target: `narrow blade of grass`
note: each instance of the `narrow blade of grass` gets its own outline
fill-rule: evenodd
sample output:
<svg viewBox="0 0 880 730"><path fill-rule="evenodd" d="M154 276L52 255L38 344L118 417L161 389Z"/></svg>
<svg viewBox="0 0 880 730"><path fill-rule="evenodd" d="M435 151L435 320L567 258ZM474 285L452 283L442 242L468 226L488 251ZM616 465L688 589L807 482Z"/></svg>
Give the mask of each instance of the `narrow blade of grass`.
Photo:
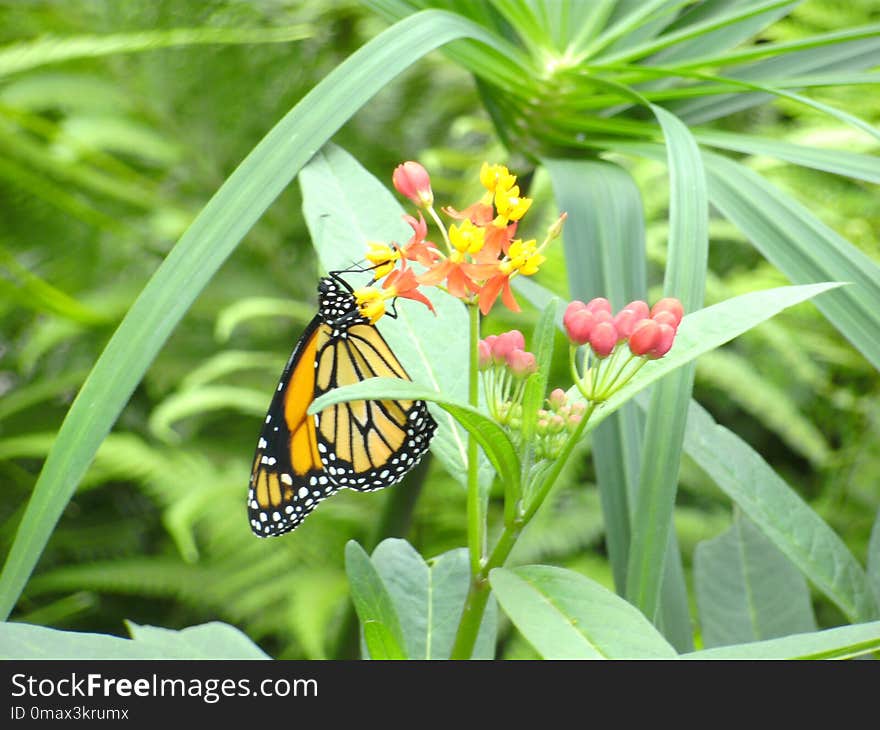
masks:
<svg viewBox="0 0 880 730"><path fill-rule="evenodd" d="M660 602L665 560L670 537L687 411L693 385L695 364L691 364L682 368L653 388L647 418L640 471L638 497L635 504L627 577L627 596L650 618L655 618ZM688 129L673 115L659 107L651 106L666 136L670 187L670 221L669 252L664 284L664 295L679 298L687 312L702 308L708 255L708 193L700 152Z"/></svg>

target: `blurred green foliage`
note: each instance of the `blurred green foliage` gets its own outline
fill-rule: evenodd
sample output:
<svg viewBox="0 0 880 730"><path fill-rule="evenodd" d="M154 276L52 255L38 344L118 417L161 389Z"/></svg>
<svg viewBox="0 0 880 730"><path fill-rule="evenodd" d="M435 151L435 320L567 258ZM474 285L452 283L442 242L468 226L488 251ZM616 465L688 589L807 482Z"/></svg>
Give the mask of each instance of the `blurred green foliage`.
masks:
<svg viewBox="0 0 880 730"><path fill-rule="evenodd" d="M221 0L108 3L84 0L0 3L0 43L3 47L47 36L92 36L177 29L303 28L306 38L284 42L181 45L46 64L0 76L0 478L6 497L0 507L0 553L7 552L43 459L74 395L123 313L192 218L262 135L324 75L385 25L354 1ZM269 541L254 540L246 521L244 500L255 435L278 374L312 309L318 271L304 225L299 190L293 185L273 205L197 301L142 381L62 519L13 617L18 620L122 635L122 619L175 628L217 619L238 625L275 657L318 658L351 654L353 629L342 552L350 537L370 548L387 535L404 535L427 557L464 544L464 491L431 462L397 488L373 495L339 494L290 537ZM748 441L836 530L858 557L864 558L880 492L880 382L874 369L810 306L789 311L699 362L696 395L715 417ZM434 53L368 104L334 139L381 180L403 159L417 158L431 170L436 198L457 207L471 202L481 160L518 163L495 138L471 76ZM592 478L590 459L579 458L517 547L514 560L565 564L611 586L597 494L569 486ZM872 185L755 157L752 164L872 257L880 258L880 202ZM800 106L783 101L726 117L722 127L812 145L877 152L864 137ZM783 280L727 223L713 223L707 304ZM729 503L696 466L683 463L676 524L687 568L696 542L721 534L730 523ZM664 167L647 162L629 166L643 192L654 300L658 294L665 254L667 190ZM807 2L773 29L773 41L877 20L875 3ZM857 88L814 90L813 98L835 103L876 125L880 120L880 98ZM547 180L539 173L530 183L536 202L529 224L541 231L555 214ZM493 314L485 331L532 330L536 315L527 308L523 315ZM565 271L560 247L552 251L540 282L564 294ZM517 634L502 632L503 656L532 656ZM550 384L567 387L562 338ZM835 608L818 601L820 626L840 621Z"/></svg>

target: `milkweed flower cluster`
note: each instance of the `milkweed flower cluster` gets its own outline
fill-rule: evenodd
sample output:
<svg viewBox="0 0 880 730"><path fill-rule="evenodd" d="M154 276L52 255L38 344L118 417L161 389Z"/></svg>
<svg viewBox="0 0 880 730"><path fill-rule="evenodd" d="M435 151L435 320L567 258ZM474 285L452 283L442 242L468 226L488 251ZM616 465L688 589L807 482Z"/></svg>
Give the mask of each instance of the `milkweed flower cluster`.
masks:
<svg viewBox="0 0 880 730"><path fill-rule="evenodd" d="M660 300L651 308L642 300L632 301L615 314L609 301L603 298L596 298L587 303L577 300L567 306L563 319L563 325L571 345L571 366L576 385L586 399L593 401L604 401L627 383L646 362L665 356L672 347L684 310L679 300L669 297ZM583 372L578 371L575 352L582 346L589 346L589 351L584 359Z"/></svg>
<svg viewBox="0 0 880 730"><path fill-rule="evenodd" d="M545 249L561 233L565 213L551 226L540 244L535 240L516 237L518 225L531 206L533 200L522 195L515 176L503 165L483 163L480 174L480 181L485 191L481 198L461 211L448 206L441 209L451 222L448 228L434 207L434 197L428 172L419 163L408 161L398 166L391 177L395 189L418 207L418 216L403 216L414 233L404 245L393 242L369 242L365 257L374 270L374 283L353 292L361 313L374 323L386 312L386 301L399 297L419 301L433 310L431 303L418 288L422 286L438 286L459 299L478 306L483 315L488 314L499 297L506 307L517 313L520 309L511 289L511 280L518 276L532 276L546 260ZM440 244L428 240L428 229L423 210L436 225L442 240ZM412 267L413 263L420 265L419 274Z"/></svg>
<svg viewBox="0 0 880 730"><path fill-rule="evenodd" d="M526 350L524 336L516 329L499 335L491 335L479 341L479 367L488 411L492 418L516 436L523 427L524 411L523 397L528 379L539 368L534 354ZM568 403L564 390L555 389L546 401L546 408L540 408L535 416L535 455L537 459L555 458L560 452L567 438L578 426L585 415L586 407L583 402Z"/></svg>
<svg viewBox="0 0 880 730"><path fill-rule="evenodd" d="M537 414L536 433L536 459L553 459L559 456L570 433L578 427L585 416L586 406L583 402L570 403L564 390L557 388L552 391L546 401L547 407L539 410Z"/></svg>

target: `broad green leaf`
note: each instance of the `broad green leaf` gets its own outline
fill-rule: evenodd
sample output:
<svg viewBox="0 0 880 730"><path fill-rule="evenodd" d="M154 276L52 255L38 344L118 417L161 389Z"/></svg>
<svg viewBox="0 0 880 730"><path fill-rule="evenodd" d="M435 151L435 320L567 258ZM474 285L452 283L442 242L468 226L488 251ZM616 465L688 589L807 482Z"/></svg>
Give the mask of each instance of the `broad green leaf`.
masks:
<svg viewBox="0 0 880 730"><path fill-rule="evenodd" d="M127 627L134 642L157 648L169 654L184 653L194 658L257 659L270 658L242 632L233 626L218 622L213 622L180 630L174 630L139 624L127 621Z"/></svg>
<svg viewBox="0 0 880 730"><path fill-rule="evenodd" d="M371 560L384 583L397 610L409 659L449 659L470 583L470 568L467 550L463 548L452 550L426 563L406 540L389 538L383 541L374 551ZM472 656L476 659L494 659L497 611L494 600L490 597Z"/></svg>
<svg viewBox="0 0 880 730"><path fill-rule="evenodd" d="M452 400L444 394L411 382L395 378L369 378L355 384L334 389L315 400L309 408L309 413L316 413L331 405L354 400L374 400L389 399L422 400L437 404L475 437L502 480L511 482L519 492L520 470L519 459L510 439L502 427L492 420L467 404Z"/></svg>
<svg viewBox="0 0 880 730"><path fill-rule="evenodd" d="M708 648L750 642L817 630L806 581L793 564L747 519L738 513L732 525L723 535L697 544L694 555L694 583L704 646Z"/></svg>
<svg viewBox="0 0 880 730"><path fill-rule="evenodd" d="M682 655L681 659L773 659L782 660L805 659L846 659L864 655L880 649L880 620L868 623L863 623L745 644L709 649Z"/></svg>
<svg viewBox="0 0 880 730"><path fill-rule="evenodd" d="M10 622L0 624L0 659L41 659L45 660L74 659L269 659L267 655L237 628L223 623L214 622L179 630L173 630L128 623L131 639L119 638L111 635L57 630L41 626Z"/></svg>
<svg viewBox="0 0 880 730"><path fill-rule="evenodd" d="M718 347L787 308L839 287L839 283L821 283L816 284L782 287L752 292L729 299L685 316L679 326L674 345L668 354L660 359L648 362L621 391L616 393L597 409L591 420L593 428L642 390L676 369L693 361L702 354ZM579 397L575 388L568 391L571 397Z"/></svg>
<svg viewBox="0 0 880 730"><path fill-rule="evenodd" d="M652 389L645 427L637 498L634 507L626 589L626 596L653 620L660 606L666 559L669 550L681 452L689 402L693 385L695 364L689 364L663 380ZM703 305L708 251L708 195L700 152L688 129L674 115L652 104L651 108L661 125L666 141L670 186L670 227L667 265L664 280L664 296L675 297L681 301L686 311L695 311ZM688 625L688 614L684 613L679 622Z"/></svg>
<svg viewBox="0 0 880 730"><path fill-rule="evenodd" d="M381 578L364 550L353 539L346 544L345 553L346 570L351 588L351 596L364 633L364 638L371 659L401 659L406 658L404 637L396 610L391 598Z"/></svg>
<svg viewBox="0 0 880 730"><path fill-rule="evenodd" d="M875 619L880 613L878 605L865 572L836 533L772 469L757 452L735 434L714 421L710 415L693 401L690 407L685 443L686 451L758 528L814 585L842 610L850 621L866 621Z"/></svg>
<svg viewBox="0 0 880 730"><path fill-rule="evenodd" d="M301 173L300 181L303 192L303 209L321 265L328 271L347 269L364 259L368 241L405 242L412 236L412 229L401 219L405 212L384 185L370 174L344 150L331 145L317 154ZM382 317L377 326L413 381L442 392L451 399L468 402L467 343L468 317L463 303L435 287L427 294L435 307L436 315L420 303L407 300L396 303L398 318ZM430 410L439 424L430 448L452 475L463 482L467 471L467 438L450 414L432 406ZM367 285L370 275L348 276L357 285Z"/></svg>
<svg viewBox="0 0 880 730"><path fill-rule="evenodd" d="M185 312L251 227L307 161L364 103L417 59L450 40L468 35L489 40L482 31L452 14L426 10L377 36L334 70L273 127L210 200L147 284L113 335L79 393L63 423L35 487L0 576L0 618L10 614L57 521L96 452L143 375Z"/></svg>
<svg viewBox="0 0 880 730"><path fill-rule="evenodd" d="M610 591L584 576L569 570L547 566L526 566L510 569L498 568L490 572L490 584L501 606L520 632L545 659L675 658L676 651L637 609Z"/></svg>

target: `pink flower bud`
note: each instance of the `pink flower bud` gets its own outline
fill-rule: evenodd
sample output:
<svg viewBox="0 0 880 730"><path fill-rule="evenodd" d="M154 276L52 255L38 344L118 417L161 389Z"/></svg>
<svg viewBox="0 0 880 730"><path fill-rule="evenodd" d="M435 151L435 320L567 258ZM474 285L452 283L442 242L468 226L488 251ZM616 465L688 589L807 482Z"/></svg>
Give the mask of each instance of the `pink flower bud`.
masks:
<svg viewBox="0 0 880 730"><path fill-rule="evenodd" d="M576 428L583 418L583 414L577 413L573 413L568 416L566 424L568 429L572 431Z"/></svg>
<svg viewBox="0 0 880 730"><path fill-rule="evenodd" d="M638 315L636 321L650 317L650 311L647 303L641 300L634 300L625 306L624 309L634 310Z"/></svg>
<svg viewBox="0 0 880 730"><path fill-rule="evenodd" d="M486 370L492 362L492 355L490 345L484 340L479 340L478 344L479 360L479 370Z"/></svg>
<svg viewBox="0 0 880 730"><path fill-rule="evenodd" d="M396 167L393 173L392 178L395 189L417 205L427 207L433 204L433 194L428 173L422 165L413 161L408 161Z"/></svg>
<svg viewBox="0 0 880 730"><path fill-rule="evenodd" d="M572 414L582 416L586 411L586 405L582 402L579 401L572 404L571 409Z"/></svg>
<svg viewBox="0 0 880 730"><path fill-rule="evenodd" d="M555 388L550 394L548 400L550 407L553 411L557 411L566 404L567 398L565 391L560 388Z"/></svg>
<svg viewBox="0 0 880 730"><path fill-rule="evenodd" d="M658 324L659 334L656 344L649 354L652 359L658 359L664 356L671 348L673 344L676 332L674 328L666 324Z"/></svg>
<svg viewBox="0 0 880 730"><path fill-rule="evenodd" d="M506 360L510 352L514 350L525 350L525 342L524 337L520 331L516 330L512 330L496 337L490 345L493 356L496 362L502 362Z"/></svg>
<svg viewBox="0 0 880 730"><path fill-rule="evenodd" d="M679 324L684 314L683 306L677 298L672 297L668 297L660 300L653 306L650 313L652 317L662 311L670 312L676 318L675 327Z"/></svg>
<svg viewBox="0 0 880 730"><path fill-rule="evenodd" d="M589 341L590 334L595 323L595 318L593 314L585 309L579 309L570 316L568 321L565 325L566 332L571 342L577 345L582 345Z"/></svg>
<svg viewBox="0 0 880 730"><path fill-rule="evenodd" d="M650 318L659 324L665 324L671 326L674 330L677 329L679 321L674 313L666 310L661 310Z"/></svg>
<svg viewBox="0 0 880 730"><path fill-rule="evenodd" d="M616 328L621 339L627 339L632 333L636 324L647 316L642 314L634 309L624 308L615 316L613 321ZM647 306L645 310L647 313Z"/></svg>
<svg viewBox="0 0 880 730"><path fill-rule="evenodd" d="M535 356L531 353L517 348L512 350L507 354L506 359L507 364L514 376L522 378L536 372L537 366Z"/></svg>
<svg viewBox="0 0 880 730"><path fill-rule="evenodd" d="M562 432L565 428L565 420L559 415L553 415L549 420L549 432L554 434Z"/></svg>
<svg viewBox="0 0 880 730"><path fill-rule="evenodd" d="M618 340L618 334L613 322L608 321L598 323L594 326L590 334L589 342L595 354L601 358L606 357L611 354Z"/></svg>
<svg viewBox="0 0 880 730"><path fill-rule="evenodd" d="M632 353L637 356L643 356L648 355L658 342L660 334L660 325L655 321L651 319L643 319L636 324L629 338L629 346Z"/></svg>
<svg viewBox="0 0 880 730"><path fill-rule="evenodd" d="M612 308L608 299L599 297L601 298L595 298L586 304L586 309L595 314L596 312L605 311L610 315L612 312Z"/></svg>
<svg viewBox="0 0 880 730"><path fill-rule="evenodd" d="M568 305L563 316L563 325L567 331L569 324L569 320L578 312L586 310L586 305L583 301L575 300L568 304Z"/></svg>

